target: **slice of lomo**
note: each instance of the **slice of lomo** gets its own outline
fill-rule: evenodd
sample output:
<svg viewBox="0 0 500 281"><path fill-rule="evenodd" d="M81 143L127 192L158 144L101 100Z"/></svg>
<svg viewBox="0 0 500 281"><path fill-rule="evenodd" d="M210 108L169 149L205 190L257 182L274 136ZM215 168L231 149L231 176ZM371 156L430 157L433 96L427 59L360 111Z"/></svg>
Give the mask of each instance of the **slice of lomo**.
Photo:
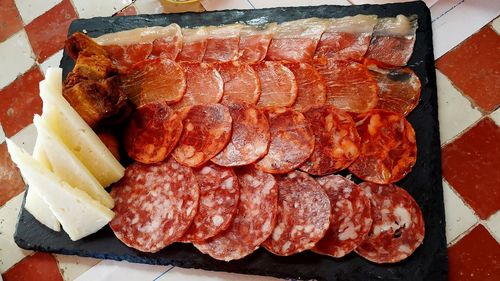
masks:
<svg viewBox="0 0 500 281"><path fill-rule="evenodd" d="M223 95L221 103L228 105L235 102L244 102L252 104L256 104L260 96L261 90L259 78L255 70L249 65L235 61L233 62L222 63L214 65L221 76L224 84L223 87Z"/></svg>
<svg viewBox="0 0 500 281"><path fill-rule="evenodd" d="M285 65L294 73L297 84L297 98L292 108L302 112L312 107L324 105L326 101L326 84L319 72L310 64L306 63L290 63Z"/></svg>
<svg viewBox="0 0 500 281"><path fill-rule="evenodd" d="M291 70L281 63L279 62L264 61L260 63L253 65L253 67L257 73L261 86L261 94L257 104L259 107L280 106L290 106L295 102L297 95L297 83L294 75Z"/></svg>

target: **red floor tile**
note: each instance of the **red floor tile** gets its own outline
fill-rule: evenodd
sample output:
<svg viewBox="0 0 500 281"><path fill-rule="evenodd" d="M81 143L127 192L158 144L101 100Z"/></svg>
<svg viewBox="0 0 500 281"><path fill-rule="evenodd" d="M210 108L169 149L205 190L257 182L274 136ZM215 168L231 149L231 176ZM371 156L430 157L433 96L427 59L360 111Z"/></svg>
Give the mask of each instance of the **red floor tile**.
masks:
<svg viewBox="0 0 500 281"><path fill-rule="evenodd" d="M16 166L12 161L8 152L5 142L0 145L0 206L2 206L6 203L12 198L20 193L25 189L25 185L22 178L20 173Z"/></svg>
<svg viewBox="0 0 500 281"><path fill-rule="evenodd" d="M448 249L449 261L449 281L487 281L500 280L500 246L484 226L479 225L468 234L454 245Z"/></svg>
<svg viewBox="0 0 500 281"><path fill-rule="evenodd" d="M124 9L123 9L114 15L115 16L122 16L137 15L137 11L134 5L129 5L129 6Z"/></svg>
<svg viewBox="0 0 500 281"><path fill-rule="evenodd" d="M42 103L39 94L39 83L43 78L43 76L37 65L19 77L13 82L11 84L0 90L0 120L6 136L10 137L17 133L20 130L32 123L34 113L41 113Z"/></svg>
<svg viewBox="0 0 500 281"><path fill-rule="evenodd" d="M443 72L463 93L471 98L478 107L487 112L491 112L500 105L500 37L491 27L486 26L477 33L470 37L455 49L451 51L439 59L436 64L437 68Z"/></svg>
<svg viewBox="0 0 500 281"><path fill-rule="evenodd" d="M15 0L2 0L0 3L0 43L18 31L23 28L23 23L14 1Z"/></svg>
<svg viewBox="0 0 500 281"><path fill-rule="evenodd" d="M500 140L500 129L491 118L485 118L457 139L443 148L442 156L443 168L443 175L446 179L460 194L482 219L485 219L500 209Z"/></svg>
<svg viewBox="0 0 500 281"><path fill-rule="evenodd" d="M4 281L29 281L33 280L40 281L64 281L59 270L56 259L51 254L43 253L38 252L31 256L25 258L21 261L15 265L2 275Z"/></svg>
<svg viewBox="0 0 500 281"><path fill-rule="evenodd" d="M53 8L37 18L25 27L28 37L37 60L40 63L64 47L65 38L66 40L68 28L71 22L78 17L73 6L69 0L63 0L61 3L53 7Z"/></svg>

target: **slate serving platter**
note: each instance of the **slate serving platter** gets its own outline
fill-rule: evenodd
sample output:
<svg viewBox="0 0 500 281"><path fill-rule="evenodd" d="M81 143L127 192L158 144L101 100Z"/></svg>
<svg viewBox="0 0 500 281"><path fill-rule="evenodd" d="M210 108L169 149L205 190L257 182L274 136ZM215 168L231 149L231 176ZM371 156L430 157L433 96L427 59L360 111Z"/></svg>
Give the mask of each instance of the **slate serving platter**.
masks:
<svg viewBox="0 0 500 281"><path fill-rule="evenodd" d="M40 224L23 207L14 237L16 243L22 248L32 250L105 259L124 260L131 262L174 266L260 275L266 275L284 278L328 280L447 280L447 253L445 233L445 222L441 178L441 157L437 109L436 84L433 51L430 12L423 2L408 3L377 5L297 7L254 10L232 10L212 12L159 15L144 15L125 17L106 17L76 20L70 25L69 34L85 30L92 38L107 33L146 26L165 25L176 23L183 27L227 24L237 22L252 24L261 24L274 21L279 22L311 17L339 17L361 14L375 14L382 17L393 17L399 15L418 15L418 27L415 48L409 65L418 75L422 84L421 100L418 106L408 117L416 132L418 151L417 163L410 174L398 183L414 197L423 211L426 230L424 243L407 260L394 264L380 265L372 263L352 253L341 259L336 259L307 252L288 257L277 257L261 249L244 259L230 262L217 261L198 252L192 245L176 243L155 254L143 253L127 247L119 241L108 227L79 241L72 242L64 232L54 232ZM66 74L72 69L73 63L65 53L61 64Z"/></svg>

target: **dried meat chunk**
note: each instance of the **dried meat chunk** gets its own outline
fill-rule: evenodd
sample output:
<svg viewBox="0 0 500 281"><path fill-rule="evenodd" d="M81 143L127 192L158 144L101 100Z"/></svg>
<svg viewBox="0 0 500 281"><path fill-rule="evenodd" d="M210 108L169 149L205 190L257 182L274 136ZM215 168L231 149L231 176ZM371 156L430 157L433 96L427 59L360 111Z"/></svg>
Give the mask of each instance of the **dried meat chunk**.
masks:
<svg viewBox="0 0 500 281"><path fill-rule="evenodd" d="M149 59L136 64L126 73L121 75L122 84L121 89L135 105L140 106L152 102L165 102L169 104L175 103L181 100L187 88L186 78L183 70L179 64L169 59L163 58L158 58L154 59Z"/></svg>
<svg viewBox="0 0 500 281"><path fill-rule="evenodd" d="M179 116L164 102L154 102L138 107L131 117L125 132L124 141L124 146L127 153L132 159L142 163L148 164L160 162L167 158L167 157L174 148L178 141L182 132L182 122Z"/></svg>
<svg viewBox="0 0 500 281"><path fill-rule="evenodd" d="M371 215L373 222L367 238L362 244L355 249L356 253L368 260L377 263L395 263L405 259L413 253L423 243L425 232L425 226L421 210L411 195L405 190L393 184L386 185L382 185L371 183L361 183L360 187L364 189L368 196L371 204Z"/></svg>
<svg viewBox="0 0 500 281"><path fill-rule="evenodd" d="M183 131L177 146L172 153L173 157L182 164L192 167L196 167L200 166L222 151L231 139L232 119L228 108L220 104L209 104L205 105L196 105L184 108L180 113L183 120Z"/></svg>
<svg viewBox="0 0 500 281"><path fill-rule="evenodd" d="M297 95L297 84L294 75L291 70L279 62L264 61L260 63L253 65L253 67L257 73L261 87L261 93L257 105L261 107L276 106L290 106L295 102Z"/></svg>
<svg viewBox="0 0 500 281"><path fill-rule="evenodd" d="M75 61L81 53L82 54L87 57L94 56L94 55L108 57L108 53L104 49L103 47L98 44L91 38L84 34L80 32L75 32L70 36L66 39L64 49L67 54Z"/></svg>
<svg viewBox="0 0 500 281"><path fill-rule="evenodd" d="M266 249L272 253L281 256L287 256L298 253L313 248L317 242L321 240L324 236L329 227L330 222L331 204L327 195L319 184L311 177L304 172L295 171L286 175L278 177L276 180L278 185L279 194L278 199L278 213L276 225L271 235L262 245Z"/></svg>
<svg viewBox="0 0 500 281"><path fill-rule="evenodd" d="M304 62L308 62L312 61L318 43L325 28L325 22L316 18L309 18L286 22L279 24L274 34L268 49L266 59L274 61Z"/></svg>
<svg viewBox="0 0 500 281"><path fill-rule="evenodd" d="M373 36L370 45L366 54L367 58L375 60L391 66L405 66L412 55L416 37L416 30L418 26L417 19L416 17L406 17L402 15L398 15L397 17L391 18L380 18L374 29Z"/></svg>
<svg viewBox="0 0 500 281"><path fill-rule="evenodd" d="M182 166L171 157L165 161L157 164L147 165L135 162L126 168L124 177L112 187L111 195L115 201L115 216L109 224L117 238L128 246L143 252L156 252L176 241L186 232L196 213L199 199L199 189L194 175L191 168Z"/></svg>
<svg viewBox="0 0 500 281"><path fill-rule="evenodd" d="M203 57L203 61L210 63L223 62L227 62L235 60L238 58L239 50L239 33L242 25L236 24L227 25L214 27L208 27L207 30L208 35L207 40L206 50Z"/></svg>
<svg viewBox="0 0 500 281"><path fill-rule="evenodd" d="M200 191L199 206L196 214L191 225L184 235L180 240L182 242L201 242L218 234L227 229L231 224L236 213L239 199L239 191L238 180L232 168L221 167L214 164L208 163L194 171Z"/></svg>
<svg viewBox="0 0 500 281"><path fill-rule="evenodd" d="M253 64L262 61L266 57L267 51L273 35L276 29L276 23L271 23L264 26L244 26L240 31L239 51L239 55L238 60L243 63Z"/></svg>
<svg viewBox="0 0 500 281"><path fill-rule="evenodd" d="M311 107L324 105L326 101L326 84L319 72L311 65L307 63L290 63L285 65L291 70L295 77L297 85L297 98L292 108L299 111L304 111Z"/></svg>
<svg viewBox="0 0 500 281"><path fill-rule="evenodd" d="M177 103L172 106L177 109L188 106L199 104L203 104L216 103L220 101L223 95L224 82L220 74L212 65L205 63L194 63L180 62L181 66L185 74L186 80L186 90L182 99Z"/></svg>
<svg viewBox="0 0 500 281"><path fill-rule="evenodd" d="M326 27L324 32L322 35L315 52L315 58L329 58L360 61L362 60L369 47L374 27L377 22L377 16L373 15L357 15L334 19L336 18L326 20Z"/></svg>
<svg viewBox="0 0 500 281"><path fill-rule="evenodd" d="M182 28L181 30L183 38L183 43L182 48L177 57L176 60L182 62L200 63L204 56L207 46L207 33L206 28L201 27L199 28L190 29L186 28Z"/></svg>
<svg viewBox="0 0 500 281"><path fill-rule="evenodd" d="M222 166L241 166L253 163L262 157L267 153L270 140L270 131L268 119L262 111L253 105L242 103L235 103L227 105L232 119L232 133L231 140L225 148L210 161Z"/></svg>
<svg viewBox="0 0 500 281"><path fill-rule="evenodd" d="M213 258L219 260L229 261L243 258L254 252L268 237L275 227L278 205L278 189L274 177L271 175L247 166L236 170L240 191L240 199L237 211L232 223L227 230L216 236L202 242L194 243L194 246L201 252L209 255Z"/></svg>
<svg viewBox="0 0 500 281"><path fill-rule="evenodd" d="M276 174L281 174L289 172L298 167L308 159L314 150L314 135L311 126L302 113L291 109L283 108L271 108L265 111L269 121L271 138L267 155L254 164L257 168L266 172Z"/></svg>
<svg viewBox="0 0 500 281"><path fill-rule="evenodd" d="M214 65L221 76L223 81L223 95L221 103L224 104L230 104L234 102L244 102L252 104L256 104L260 96L261 90L259 78L255 70L250 66L233 60L232 62L222 63Z"/></svg>
<svg viewBox="0 0 500 281"><path fill-rule="evenodd" d="M173 23L166 27L166 30L162 34L162 36L152 41L152 49L150 57L163 57L168 59L175 60L179 52L181 51L183 43L183 39L181 29L179 25Z"/></svg>
<svg viewBox="0 0 500 281"><path fill-rule="evenodd" d="M322 76L326 83L327 89L327 104L331 104L340 109L354 113L360 113L368 111L376 106L378 98L378 89L376 81L370 74L366 66L356 62L331 59L323 59L315 61L315 67Z"/></svg>
<svg viewBox="0 0 500 281"><path fill-rule="evenodd" d="M406 116L418 105L421 91L421 84L417 74L409 68L384 68L378 67L374 64L370 64L368 67L373 77L376 79L379 90L378 94L379 98L376 108L400 113Z"/></svg>
<svg viewBox="0 0 500 281"><path fill-rule="evenodd" d="M315 179L320 183L330 200L331 204L330 225L325 235L315 246L312 250L318 253L338 258L342 257L351 252L364 241L367 237L371 227L372 221L370 210L370 202L368 197L363 190L363 189L351 181L339 175L329 175Z"/></svg>
<svg viewBox="0 0 500 281"><path fill-rule="evenodd" d="M330 105L312 108L303 113L305 117L310 123L315 139L314 151L306 162L300 166L300 169L312 175L325 175L340 171L346 168L359 156L360 138L356 129L356 125L350 115Z"/></svg>
<svg viewBox="0 0 500 281"><path fill-rule="evenodd" d="M399 113L376 109L364 114L359 115L354 118L357 126L357 130L361 138L360 155L352 164L348 170L363 180L381 184L393 183L398 181L406 176L410 172L416 161L417 149L415 134L414 130L410 123Z"/></svg>

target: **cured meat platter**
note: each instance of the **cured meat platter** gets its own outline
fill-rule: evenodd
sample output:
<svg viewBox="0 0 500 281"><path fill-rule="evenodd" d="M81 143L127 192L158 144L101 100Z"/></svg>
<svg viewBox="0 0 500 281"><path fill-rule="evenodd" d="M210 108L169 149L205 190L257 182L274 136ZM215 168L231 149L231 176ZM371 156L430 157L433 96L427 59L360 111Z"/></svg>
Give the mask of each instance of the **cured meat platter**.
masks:
<svg viewBox="0 0 500 281"><path fill-rule="evenodd" d="M202 254L190 244L175 243L156 253L148 253L129 248L118 239L108 225L96 233L77 241L72 241L65 232L54 232L40 224L24 207L21 213L15 235L15 241L22 248L56 253L151 264L172 265L182 267L299 279L340 280L445 280L447 275L447 265L444 211L442 194L439 129L437 115L437 102L431 24L429 11L423 2L396 4L352 6L328 6L217 11L199 14L191 13L163 15L144 15L125 17L83 19L73 22L69 30L70 35L76 32L84 32L92 38L111 33L140 27L163 26L175 23L182 27L192 27L240 23L263 25L272 22L280 23L315 17L322 18L337 18L362 14L384 17L394 17L401 15L418 18L415 44L412 56L407 65L417 74L421 84L421 92L419 104L406 118L415 131L418 157L410 173L396 183L411 195L421 209L425 223L425 238L422 245L409 257L396 263L382 265L370 262L353 253L340 258L333 258L307 251L289 256L274 255L262 248L241 259L227 262L213 259L207 255ZM65 76L74 68L74 62L65 51L61 64ZM176 164L168 162L171 166L169 174L181 173ZM352 180L359 183L359 179L353 176ZM265 248L274 248L268 242ZM348 172L341 172L345 177Z"/></svg>

